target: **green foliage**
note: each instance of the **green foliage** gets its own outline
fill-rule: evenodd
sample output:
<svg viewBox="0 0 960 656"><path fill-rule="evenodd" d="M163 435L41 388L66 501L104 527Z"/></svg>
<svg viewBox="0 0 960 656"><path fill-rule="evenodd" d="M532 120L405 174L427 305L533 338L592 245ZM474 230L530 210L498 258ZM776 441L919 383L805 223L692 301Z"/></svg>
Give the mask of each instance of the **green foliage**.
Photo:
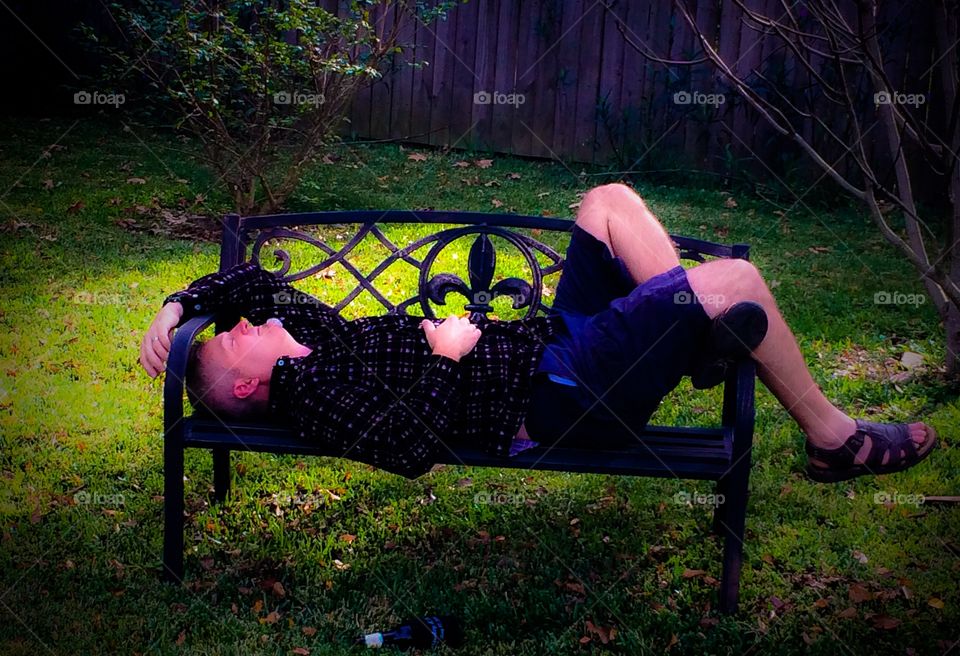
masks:
<svg viewBox="0 0 960 656"><path fill-rule="evenodd" d="M158 116L165 111L176 116L176 126L200 139L202 161L228 188L238 213L269 212L278 209L298 185L301 171L323 146L333 141L356 90L379 76L384 61L408 47L402 40L394 14L406 14L426 23L444 15L455 2L428 3L423 0L357 0L344 4L336 15L312 0L204 0L174 4L165 0L139 0L134 3L114 3L111 10L123 37L121 45L102 45L113 56L105 76L115 84L131 84L130 72L136 71L152 90L143 101ZM87 34L92 39L98 38L88 27Z"/></svg>

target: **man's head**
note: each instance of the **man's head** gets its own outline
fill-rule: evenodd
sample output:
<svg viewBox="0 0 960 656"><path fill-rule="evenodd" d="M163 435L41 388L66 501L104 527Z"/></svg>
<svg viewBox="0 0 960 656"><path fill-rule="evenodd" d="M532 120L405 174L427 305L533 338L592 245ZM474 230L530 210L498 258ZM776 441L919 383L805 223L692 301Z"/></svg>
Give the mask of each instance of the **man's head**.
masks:
<svg viewBox="0 0 960 656"><path fill-rule="evenodd" d="M266 413L269 397L269 385L273 367L277 359L285 355L298 357L309 354L311 350L300 344L278 323L272 322L259 326L254 326L244 319L229 331L225 331L208 340L194 344L188 362L186 382L188 398L195 409L207 408L218 416L239 419L251 419Z"/></svg>

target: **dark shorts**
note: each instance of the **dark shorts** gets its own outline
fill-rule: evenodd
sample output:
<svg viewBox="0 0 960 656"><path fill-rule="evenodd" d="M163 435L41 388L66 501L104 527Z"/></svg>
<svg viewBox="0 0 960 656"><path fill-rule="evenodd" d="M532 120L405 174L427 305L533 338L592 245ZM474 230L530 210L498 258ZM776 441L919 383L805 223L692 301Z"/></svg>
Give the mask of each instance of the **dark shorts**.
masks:
<svg viewBox="0 0 960 656"><path fill-rule="evenodd" d="M557 444L607 447L636 443L631 431L637 432L644 427L664 396L678 385L683 375L689 375L702 356L702 349L711 321L692 293L685 270L680 265L637 286L621 258L612 256L604 243L575 224L552 309L563 317L568 332L561 331L548 343L533 382L531 405L524 424L531 438L545 446Z"/></svg>

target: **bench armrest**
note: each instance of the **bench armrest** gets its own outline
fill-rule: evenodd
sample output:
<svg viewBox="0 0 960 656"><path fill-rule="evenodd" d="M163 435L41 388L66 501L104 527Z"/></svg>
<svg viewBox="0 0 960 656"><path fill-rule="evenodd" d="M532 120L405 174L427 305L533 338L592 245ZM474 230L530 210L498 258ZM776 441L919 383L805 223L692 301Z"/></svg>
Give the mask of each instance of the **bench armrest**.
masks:
<svg viewBox="0 0 960 656"><path fill-rule="evenodd" d="M183 410L183 398L185 390L185 377L188 357L191 346L198 335L215 321L217 315L207 314L192 318L183 324L175 331L167 361L164 386L164 429L165 439L175 438L178 434L177 429L182 428Z"/></svg>

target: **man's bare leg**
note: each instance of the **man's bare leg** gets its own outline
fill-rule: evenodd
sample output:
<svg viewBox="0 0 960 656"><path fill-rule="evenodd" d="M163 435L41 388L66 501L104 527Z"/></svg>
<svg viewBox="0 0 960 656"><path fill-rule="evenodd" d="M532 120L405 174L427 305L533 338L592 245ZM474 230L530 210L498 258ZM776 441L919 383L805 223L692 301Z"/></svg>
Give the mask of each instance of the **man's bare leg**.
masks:
<svg viewBox="0 0 960 656"><path fill-rule="evenodd" d="M857 429L854 421L826 398L812 377L792 333L781 315L773 297L756 268L751 263L741 260L717 260L688 269L688 281L711 319L740 301L755 301L763 307L768 317L768 330L763 342L751 353L759 366L760 378L792 416L813 444L827 448L839 447ZM577 219L579 225L606 244L613 255L621 257L638 284L679 264L673 244L660 222L636 193L626 185L612 184L593 189L584 197ZM927 427L920 422L910 424L911 437L918 446L924 442ZM864 462L872 441L868 436L855 461Z"/></svg>
<svg viewBox="0 0 960 656"><path fill-rule="evenodd" d="M758 362L760 378L796 421L814 445L829 448L838 447L857 430L854 421L826 398L811 376L795 338L783 318L770 291L754 265L744 260L717 260L700 265L688 271L688 277L691 287L709 316L714 317L730 306L742 301L754 301L762 306L768 318L768 332L761 344L753 351L752 358ZM919 448L927 436L925 424L917 422L910 425L911 437ZM863 462L869 452L871 438L867 437L857 457L856 462ZM891 456L888 452L884 457L884 465Z"/></svg>
<svg viewBox="0 0 960 656"><path fill-rule="evenodd" d="M609 184L592 189L583 197L576 221L579 226L606 244L612 255L621 257L637 284L679 265L679 259L671 239L661 224L636 192L623 184Z"/></svg>

